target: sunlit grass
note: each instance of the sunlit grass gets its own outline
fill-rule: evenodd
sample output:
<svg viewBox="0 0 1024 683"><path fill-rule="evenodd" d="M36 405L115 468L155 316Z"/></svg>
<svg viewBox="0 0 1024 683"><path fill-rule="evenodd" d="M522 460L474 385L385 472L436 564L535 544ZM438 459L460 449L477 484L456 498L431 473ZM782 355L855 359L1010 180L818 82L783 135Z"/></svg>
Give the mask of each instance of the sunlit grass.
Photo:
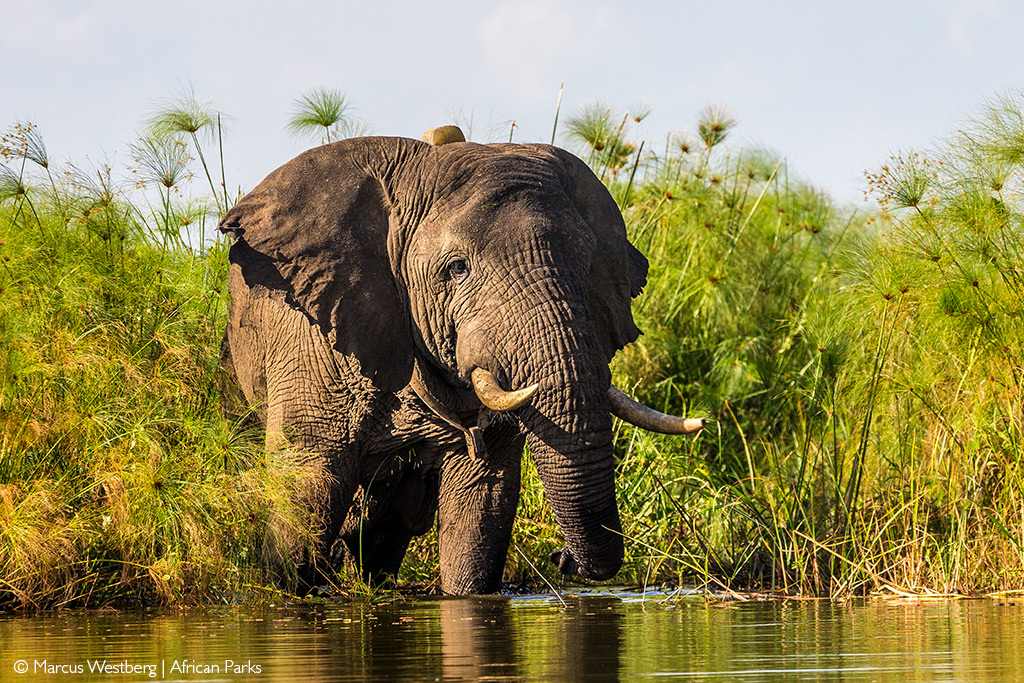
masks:
<svg viewBox="0 0 1024 683"><path fill-rule="evenodd" d="M346 95L341 90L325 88L316 88L300 96L294 103L294 109L287 126L288 132L297 137L319 137L321 145L346 138L367 135L370 129L369 123L351 115L352 106Z"/></svg>
<svg viewBox="0 0 1024 683"><path fill-rule="evenodd" d="M193 88L191 88L180 96L161 104L147 122L148 136L158 139L187 136L193 144L193 149L198 156L219 215L223 215L230 206L227 191L225 176L223 146L223 114L215 109L210 102L201 102L196 97ZM210 168L199 137L217 141L221 174L221 188L219 193L211 176Z"/></svg>
<svg viewBox="0 0 1024 683"><path fill-rule="evenodd" d="M667 145L668 154L647 160L647 176L625 212L630 233L652 261L648 287L633 311L646 335L616 359L616 379L656 406L714 417L708 429L692 443L623 431L620 437L620 500L635 574L722 586L832 595L871 591L963 593L1018 587L1024 574L1020 444L1022 405L1021 168L1015 151L1022 99L1003 98L936 150L902 152L867 179L884 212L872 221L837 210L814 189L789 180L785 166L751 153L726 149L693 161L691 150Z"/></svg>
<svg viewBox="0 0 1024 683"><path fill-rule="evenodd" d="M14 176L23 191L6 194L0 209L0 603L33 606L241 599L245 585L287 580L292 553L280 550L309 544L318 524L311 511L295 507L296 492L314 485L322 473L301 457L264 459L261 436L236 418L222 416L219 350L225 315L226 243L217 242L192 250L181 240L180 218L189 214L188 201L172 191L185 181L187 160L178 141L165 139L139 150L142 171L161 188L161 207L150 212L133 205L107 169L69 169L55 194L30 173Z"/></svg>
<svg viewBox="0 0 1024 683"><path fill-rule="evenodd" d="M989 102L979 116L932 150L903 150L867 174L869 193L882 207L878 215L852 212L794 176L779 154L730 146L736 118L719 106L698 112L695 133L675 133L661 146L639 138L643 106L628 114L600 104L585 108L565 124L568 137L621 204L630 238L650 259L648 283L633 312L644 335L617 355L612 368L617 385L660 410L709 418L699 437L665 437L616 423L617 488L628 558L617 581L645 585L686 582L714 589L842 596L872 591L955 594L1018 588L1024 577L1024 474L1022 468L1024 317L1024 97L1010 92ZM232 600L294 579L295 565L318 530L319 516L294 502L314 495L327 479L316 459L300 453L263 454L263 436L245 415L223 415L219 351L225 312L226 243L201 239L212 199L191 194L192 153L213 129L208 110L187 99L169 103L134 149L135 180L151 190L139 195L115 168L56 170L34 125L19 123L3 139L0 173L0 604L39 605ZM526 456L518 519L504 578L536 588L561 582L545 556L563 544L535 470ZM345 134L347 99L325 90L304 105L312 122L303 129L327 142ZM401 579L437 586L436 533L413 541ZM343 567L336 585L377 595ZM228 200L204 171L218 210Z"/></svg>

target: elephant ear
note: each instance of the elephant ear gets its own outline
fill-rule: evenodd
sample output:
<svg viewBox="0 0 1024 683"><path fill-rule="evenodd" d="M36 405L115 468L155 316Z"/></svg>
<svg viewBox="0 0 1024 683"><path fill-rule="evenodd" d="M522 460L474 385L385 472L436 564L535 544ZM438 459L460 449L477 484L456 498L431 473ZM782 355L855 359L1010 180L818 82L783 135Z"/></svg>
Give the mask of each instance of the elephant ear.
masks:
<svg viewBox="0 0 1024 683"><path fill-rule="evenodd" d="M386 189L371 170L374 159L388 165L404 153L403 144L422 144L398 139L362 138L338 142L308 151L273 172L224 216L218 229L234 237L228 260L239 267L245 283L255 294L273 298L300 311L316 324L337 352L357 358L362 373L383 391L395 392L407 384L413 369L413 346L404 297L400 295L389 255L389 235L393 212Z"/></svg>
<svg viewBox="0 0 1024 683"><path fill-rule="evenodd" d="M569 194L577 211L593 231L596 241L590 272L588 297L592 316L610 359L616 351L637 339L641 332L634 323L631 310L631 300L640 294L647 281L648 261L627 239L625 224L618 206L606 188L585 163L570 153L558 149L569 175Z"/></svg>

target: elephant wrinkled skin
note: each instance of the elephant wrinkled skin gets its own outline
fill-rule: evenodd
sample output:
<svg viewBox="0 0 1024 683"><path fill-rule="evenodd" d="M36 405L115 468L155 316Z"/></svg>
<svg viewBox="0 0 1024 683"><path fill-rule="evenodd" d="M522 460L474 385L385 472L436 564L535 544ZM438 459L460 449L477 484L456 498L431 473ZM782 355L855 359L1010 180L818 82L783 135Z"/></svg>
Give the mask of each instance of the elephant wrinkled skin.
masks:
<svg viewBox="0 0 1024 683"><path fill-rule="evenodd" d="M613 577L622 563L623 543L615 496L609 363L616 351L639 336L629 306L646 282L647 260L627 240L623 220L610 194L582 161L561 149L545 145L451 143L436 145L405 138L371 137L341 141L307 151L275 171L225 215L218 229L231 235L226 358L247 400L258 407L266 424L268 449L286 441L321 458L332 478L326 492L309 494L324 516L319 548L304 564L304 581L314 584L335 539L342 538L368 578L396 574L411 537L427 532L437 515L442 590L455 594L493 592L499 588L519 495L521 454L527 442L567 547L551 555L562 572L600 580Z"/></svg>

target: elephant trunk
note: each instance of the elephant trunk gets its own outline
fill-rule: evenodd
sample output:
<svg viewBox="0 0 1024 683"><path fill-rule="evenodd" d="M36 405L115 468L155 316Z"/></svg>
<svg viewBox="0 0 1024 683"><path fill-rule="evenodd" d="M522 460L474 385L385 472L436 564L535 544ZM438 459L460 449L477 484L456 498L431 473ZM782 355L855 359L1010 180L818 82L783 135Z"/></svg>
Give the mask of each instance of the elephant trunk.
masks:
<svg viewBox="0 0 1024 683"><path fill-rule="evenodd" d="M456 347L460 371L466 378L479 366L503 381L505 392L529 387L532 400L514 409L522 425L550 505L567 545L551 557L563 572L597 580L612 578L620 568L623 557L623 540L615 495L611 405L608 396L611 378L607 351L601 348L586 307L583 286L546 269L534 269L532 282L511 290L506 305L494 307L509 312L509 319L516 318L520 326L496 337L497 325L480 319L461 329ZM526 312L514 317L512 311Z"/></svg>
<svg viewBox="0 0 1024 683"><path fill-rule="evenodd" d="M527 441L538 470L547 498L566 543L566 547L552 554L551 559L564 574L574 574L588 579L601 580L609 579L617 573L623 560L623 540L615 495L614 468L611 440L611 418L608 412L588 414L577 410L570 414L550 416L539 410L535 415L524 415L523 421L528 428ZM570 387L562 400L571 404L582 393L579 387Z"/></svg>
<svg viewBox="0 0 1024 683"><path fill-rule="evenodd" d="M527 442L555 517L567 546L550 557L564 573L596 580L609 579L617 573L623 560L623 540L617 507L612 436L612 418L607 394L611 378L605 352L599 348L589 323L583 315L550 326L545 331L546 360L530 360L533 372L516 379L539 383L539 388L532 404L521 409L518 414L527 434Z"/></svg>

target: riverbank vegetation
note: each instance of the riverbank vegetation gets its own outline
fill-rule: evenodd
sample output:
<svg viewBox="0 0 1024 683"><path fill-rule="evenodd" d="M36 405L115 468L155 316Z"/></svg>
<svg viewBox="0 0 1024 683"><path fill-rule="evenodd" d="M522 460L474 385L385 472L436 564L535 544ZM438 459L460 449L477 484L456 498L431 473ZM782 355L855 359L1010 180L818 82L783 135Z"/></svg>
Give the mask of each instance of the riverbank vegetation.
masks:
<svg viewBox="0 0 1024 683"><path fill-rule="evenodd" d="M900 151L865 176L869 194L882 207L874 215L842 207L794 175L780 156L733 145L736 120L720 106L700 111L694 131L652 146L634 133L643 115L593 105L568 118L564 142L588 162L622 206L631 239L652 262L647 287L633 309L644 336L616 357L616 384L664 410L710 418L698 438L661 437L620 425L617 432L618 486L628 558L618 580L641 585L686 584L722 590L842 596L877 591L954 594L1019 589L1024 581L1024 491L1022 449L1024 96L1017 92L990 102L976 119L935 149ZM295 490L320 485L320 474L300 457L266 457L253 419L221 410L227 384L218 365L225 307L226 244L212 236L216 216L228 206L218 114L189 96L167 104L133 148L132 171L52 164L37 128L17 123L3 139L0 201L0 604L35 606L233 600L264 594L284 549L308 544L316 522L288 503ZM529 459L507 576L509 582L540 586L561 581L543 557L562 544ZM414 541L401 578L428 584L436 577L436 544L432 534ZM314 125L343 134L344 109ZM336 578L343 592L356 585L350 571Z"/></svg>

